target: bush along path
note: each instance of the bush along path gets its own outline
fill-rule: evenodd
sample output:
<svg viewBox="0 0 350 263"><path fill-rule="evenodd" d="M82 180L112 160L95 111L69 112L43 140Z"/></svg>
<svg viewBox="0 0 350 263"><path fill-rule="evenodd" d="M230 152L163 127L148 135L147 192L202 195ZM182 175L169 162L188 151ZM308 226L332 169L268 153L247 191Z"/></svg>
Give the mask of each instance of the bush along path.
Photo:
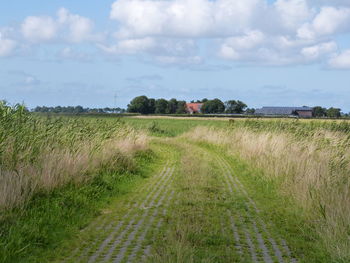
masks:
<svg viewBox="0 0 350 263"><path fill-rule="evenodd" d="M266 213L274 213L274 211L264 211L253 198L244 184L237 175L228 157L224 154L179 138L173 139L155 139L153 146L155 152L162 153L167 152L164 163L157 173L153 177L146 179L144 184L121 200L116 200L113 205L85 229L81 232L80 243L57 262L207 262L276 262L280 263L295 262L314 262L297 252L288 242L288 235L283 233L261 214Z"/></svg>

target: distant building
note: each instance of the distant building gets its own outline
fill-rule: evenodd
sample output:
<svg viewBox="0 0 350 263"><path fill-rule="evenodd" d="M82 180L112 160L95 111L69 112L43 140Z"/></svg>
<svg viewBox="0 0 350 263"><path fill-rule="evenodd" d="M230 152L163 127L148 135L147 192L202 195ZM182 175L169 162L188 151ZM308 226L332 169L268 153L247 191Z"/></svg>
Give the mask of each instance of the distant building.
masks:
<svg viewBox="0 0 350 263"><path fill-rule="evenodd" d="M201 108L203 104L204 103L186 103L186 112L190 114L199 113L201 113Z"/></svg>
<svg viewBox="0 0 350 263"><path fill-rule="evenodd" d="M260 109L257 109L255 112L256 115L261 115L280 116L296 116L305 118L309 118L312 117L313 109L309 107L264 107Z"/></svg>

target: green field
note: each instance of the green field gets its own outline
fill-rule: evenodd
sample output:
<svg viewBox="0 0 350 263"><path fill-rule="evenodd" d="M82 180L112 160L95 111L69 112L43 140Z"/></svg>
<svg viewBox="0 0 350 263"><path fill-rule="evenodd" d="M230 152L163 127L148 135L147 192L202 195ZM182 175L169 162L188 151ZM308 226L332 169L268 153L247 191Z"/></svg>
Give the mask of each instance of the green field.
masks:
<svg viewBox="0 0 350 263"><path fill-rule="evenodd" d="M350 126L348 122L330 121L303 121L284 119L252 119L242 120L177 118L56 117L34 116L24 112L19 108L2 108L0 135L0 200L0 262L7 262L350 262L349 160Z"/></svg>

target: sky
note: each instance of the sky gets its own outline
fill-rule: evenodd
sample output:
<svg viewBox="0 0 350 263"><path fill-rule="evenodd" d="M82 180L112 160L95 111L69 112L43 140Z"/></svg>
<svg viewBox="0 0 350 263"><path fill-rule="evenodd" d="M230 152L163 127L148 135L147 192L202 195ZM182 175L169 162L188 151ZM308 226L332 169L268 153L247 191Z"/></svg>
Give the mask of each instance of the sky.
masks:
<svg viewBox="0 0 350 263"><path fill-rule="evenodd" d="M54 106L81 105L85 107L125 107L134 96L144 95L154 98L175 98L188 101L206 98L219 98L223 100L238 99L255 108L265 106L310 106L339 107L345 112L350 112L350 0L122 0L76 1L66 0L12 0L0 2L0 98L12 103L24 103L31 108L39 105Z"/></svg>

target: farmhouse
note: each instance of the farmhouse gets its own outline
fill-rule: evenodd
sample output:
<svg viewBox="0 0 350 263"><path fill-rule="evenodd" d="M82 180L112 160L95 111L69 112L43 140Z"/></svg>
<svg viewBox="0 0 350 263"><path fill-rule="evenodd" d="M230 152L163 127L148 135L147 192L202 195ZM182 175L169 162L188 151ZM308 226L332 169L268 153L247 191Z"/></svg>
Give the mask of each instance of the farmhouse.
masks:
<svg viewBox="0 0 350 263"><path fill-rule="evenodd" d="M201 108L203 104L204 103L186 103L186 112L190 114L199 113L201 113Z"/></svg>
<svg viewBox="0 0 350 263"><path fill-rule="evenodd" d="M257 115L263 115L282 116L296 116L306 118L308 118L312 117L312 112L313 112L312 108L303 106L305 107L264 107L260 109L257 109L255 113Z"/></svg>

